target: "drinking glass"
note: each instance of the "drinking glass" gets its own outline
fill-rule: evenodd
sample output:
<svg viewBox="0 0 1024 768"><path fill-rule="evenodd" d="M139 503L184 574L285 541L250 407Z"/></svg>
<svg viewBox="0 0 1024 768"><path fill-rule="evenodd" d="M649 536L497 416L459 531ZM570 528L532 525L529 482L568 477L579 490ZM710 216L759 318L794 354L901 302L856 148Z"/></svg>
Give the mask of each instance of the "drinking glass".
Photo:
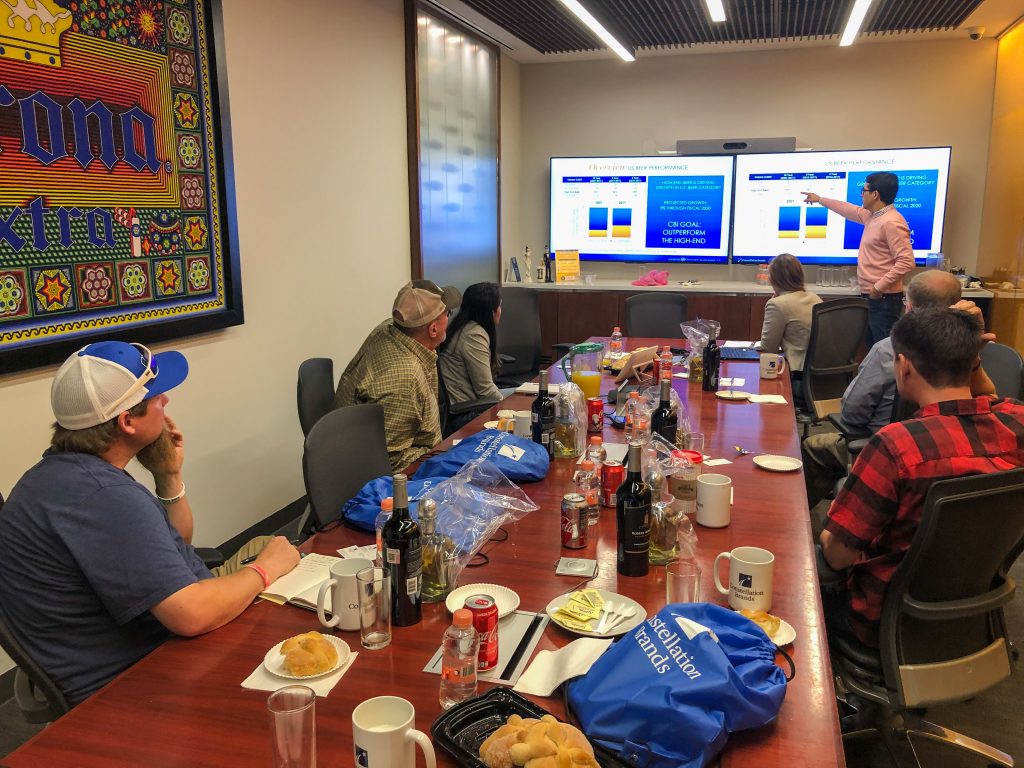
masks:
<svg viewBox="0 0 1024 768"><path fill-rule="evenodd" d="M391 643L391 602L390 575L383 568L371 567L359 571L356 575L359 597L361 643L364 648L371 650L384 648Z"/></svg>
<svg viewBox="0 0 1024 768"><path fill-rule="evenodd" d="M666 604L699 602L700 597L700 583L701 569L693 560L678 560L666 565Z"/></svg>
<svg viewBox="0 0 1024 768"><path fill-rule="evenodd" d="M274 692L267 698L267 706L271 736L272 755L274 768L316 768L315 692L305 685L288 685Z"/></svg>
<svg viewBox="0 0 1024 768"><path fill-rule="evenodd" d="M705 446L705 435L702 433L690 432L682 434L679 447L684 450L691 450L699 452L703 455Z"/></svg>

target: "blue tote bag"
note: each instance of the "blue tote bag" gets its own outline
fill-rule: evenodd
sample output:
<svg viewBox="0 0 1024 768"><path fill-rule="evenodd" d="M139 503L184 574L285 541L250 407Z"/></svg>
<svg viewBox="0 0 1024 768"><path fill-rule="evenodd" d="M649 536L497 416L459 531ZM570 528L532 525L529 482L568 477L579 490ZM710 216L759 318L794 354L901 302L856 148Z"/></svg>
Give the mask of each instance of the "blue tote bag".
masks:
<svg viewBox="0 0 1024 768"><path fill-rule="evenodd" d="M512 482L534 482L545 478L549 467L550 459L544 446L503 431L487 429L469 437L440 455L432 457L423 462L414 474L412 479L439 477L446 478L454 476L469 461L483 458L491 462Z"/></svg>
<svg viewBox="0 0 1024 768"><path fill-rule="evenodd" d="M367 482L356 496L346 502L342 509L342 518L352 526L365 531L374 532L376 519L381 510L380 506L383 499L393 495L393 477L389 474ZM426 477L409 481L407 489L408 493L410 514L417 520L416 509L420 498L446 479L441 477Z"/></svg>
<svg viewBox="0 0 1024 768"><path fill-rule="evenodd" d="M669 604L607 650L584 676L568 684L567 699L585 735L628 765L643 768L702 768L720 751L731 732L761 727L775 719L785 697L786 677L774 661L776 647L758 626L738 613L714 604Z"/></svg>

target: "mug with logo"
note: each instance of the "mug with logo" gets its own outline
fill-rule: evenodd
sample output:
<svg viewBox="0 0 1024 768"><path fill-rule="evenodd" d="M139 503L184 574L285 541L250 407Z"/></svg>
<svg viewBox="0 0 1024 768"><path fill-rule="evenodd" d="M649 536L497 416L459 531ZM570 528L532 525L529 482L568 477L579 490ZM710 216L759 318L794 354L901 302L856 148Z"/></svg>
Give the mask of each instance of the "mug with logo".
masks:
<svg viewBox="0 0 1024 768"><path fill-rule="evenodd" d="M760 358L760 377L763 379L775 379L782 373L785 367L785 358L783 354L771 353L761 353Z"/></svg>
<svg viewBox="0 0 1024 768"><path fill-rule="evenodd" d="M382 696L365 700L352 711L354 753L356 768L416 768L414 744L422 750L427 768L436 768L436 759L432 744L426 734L414 728L415 713L413 705L405 699L392 696Z"/></svg>
<svg viewBox="0 0 1024 768"><path fill-rule="evenodd" d="M722 552L716 558L714 566L714 580L719 593L728 596L729 606L736 610L744 609L770 611L772 599L774 555L770 551L755 547L738 547L729 552ZM720 582L719 563L722 559L729 559L729 573L728 588Z"/></svg>
<svg viewBox="0 0 1024 768"><path fill-rule="evenodd" d="M358 588L356 578L356 573L373 565L369 560L358 558L345 558L334 564L330 570L330 578L321 584L317 600L317 615L322 625L326 628L336 627L346 631L354 631L360 629ZM333 614L329 621L326 616L327 609ZM326 598L330 590L329 608Z"/></svg>

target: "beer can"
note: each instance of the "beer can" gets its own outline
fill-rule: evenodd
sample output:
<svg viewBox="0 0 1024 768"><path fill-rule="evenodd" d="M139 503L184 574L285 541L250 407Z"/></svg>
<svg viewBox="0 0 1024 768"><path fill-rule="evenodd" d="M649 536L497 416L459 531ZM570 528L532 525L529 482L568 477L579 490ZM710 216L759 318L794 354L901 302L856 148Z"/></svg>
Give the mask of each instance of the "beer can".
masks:
<svg viewBox="0 0 1024 768"><path fill-rule="evenodd" d="M564 496L561 505L561 543L563 547L571 549L578 549L586 547L589 524L588 506L584 496L576 493L571 493Z"/></svg>
<svg viewBox="0 0 1024 768"><path fill-rule="evenodd" d="M480 642L477 667L478 671L486 671L495 668L498 662L498 609L495 601L491 596L483 594L469 596L465 601L464 605L473 615L473 625L480 638Z"/></svg>
<svg viewBox="0 0 1024 768"><path fill-rule="evenodd" d="M602 465L601 492L601 506L615 508L617 500L616 495L618 489L625 480L625 469L621 462L617 461L609 460Z"/></svg>
<svg viewBox="0 0 1024 768"><path fill-rule="evenodd" d="M588 425L588 433L602 434L604 425L604 399L599 397L587 399Z"/></svg>

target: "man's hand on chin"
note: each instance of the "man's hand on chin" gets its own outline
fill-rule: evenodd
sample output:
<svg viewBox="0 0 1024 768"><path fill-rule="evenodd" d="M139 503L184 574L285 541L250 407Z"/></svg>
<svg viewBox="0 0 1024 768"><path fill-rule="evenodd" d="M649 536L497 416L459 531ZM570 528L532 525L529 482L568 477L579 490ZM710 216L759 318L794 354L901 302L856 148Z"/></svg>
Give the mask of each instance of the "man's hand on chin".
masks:
<svg viewBox="0 0 1024 768"><path fill-rule="evenodd" d="M165 415L165 424L161 435L152 443L141 450L137 455L139 461L158 481L163 478L180 475L184 459L183 435L171 418Z"/></svg>

